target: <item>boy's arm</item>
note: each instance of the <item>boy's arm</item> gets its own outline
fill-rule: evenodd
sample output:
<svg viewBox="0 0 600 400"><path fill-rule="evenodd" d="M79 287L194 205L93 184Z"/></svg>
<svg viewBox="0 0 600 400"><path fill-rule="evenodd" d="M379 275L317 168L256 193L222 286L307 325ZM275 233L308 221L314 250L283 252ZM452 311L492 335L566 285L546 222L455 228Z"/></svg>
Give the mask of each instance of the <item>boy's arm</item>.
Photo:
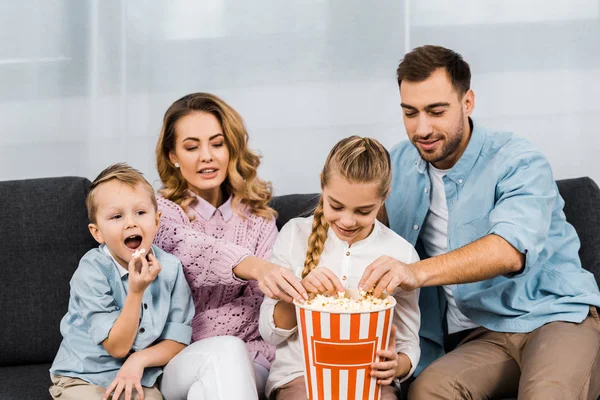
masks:
<svg viewBox="0 0 600 400"><path fill-rule="evenodd" d="M128 359L128 361L138 363L142 368L157 367L166 365L173 357L186 347L186 345L173 340L165 339L154 345L132 354Z"/></svg>
<svg viewBox="0 0 600 400"><path fill-rule="evenodd" d="M107 338L101 343L110 355L116 358L122 358L126 357L132 346L136 336L139 323L143 293L146 289L158 275L163 268L160 263L153 254L148 254L148 262L145 257L132 258L129 263L128 292L123 308L119 316L110 330ZM141 265L139 271L136 265Z"/></svg>
<svg viewBox="0 0 600 400"><path fill-rule="evenodd" d="M102 343L102 345L110 355L116 358L121 359L126 357L130 350L137 334L137 330L139 322L141 307L143 293L139 294L130 292L127 296L122 310L119 316L110 330L107 338Z"/></svg>

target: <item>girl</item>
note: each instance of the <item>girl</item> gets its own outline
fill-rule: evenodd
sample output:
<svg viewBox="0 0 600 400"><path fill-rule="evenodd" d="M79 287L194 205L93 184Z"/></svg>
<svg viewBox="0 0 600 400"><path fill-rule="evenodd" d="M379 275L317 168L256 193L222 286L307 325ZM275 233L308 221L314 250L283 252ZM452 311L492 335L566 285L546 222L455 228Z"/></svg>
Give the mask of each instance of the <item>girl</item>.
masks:
<svg viewBox="0 0 600 400"><path fill-rule="evenodd" d="M381 255L394 255L407 263L418 261L418 255L410 244L378 221L376 217L389 192L391 177L390 157L386 149L374 139L352 136L337 143L328 155L321 176L322 195L313 217L293 219L283 227L275 243L271 260L292 269L297 276L302 278L302 285L311 293L335 293L349 287L356 287L366 267ZM298 338L296 317L294 305L286 302L265 298L260 310L260 333L266 342L276 346L276 356L269 375L266 388L267 396L284 400L307 399L305 385L302 345ZM383 386L382 399L395 399L394 389L390 385L395 377L407 379L415 369L420 356L418 341L420 315L418 307L418 291L406 292L398 290L394 293L397 302L392 333L391 347L377 353L386 360L372 364L372 374Z"/></svg>
<svg viewBox="0 0 600 400"><path fill-rule="evenodd" d="M260 158L247 148L248 134L238 113L218 97L203 92L185 96L172 104L165 114L162 131L156 149L158 171L163 184L158 201L158 208L162 212L160 228L154 244L179 257L192 292L196 314L192 324L192 345L181 352L165 369L161 390L167 399L257 399L257 392L262 394L274 352L274 348L263 341L258 330L259 307L265 294L288 301L305 297L306 293L299 280L288 269L267 262L276 236L275 211L267 205L272 196L270 185L256 177Z"/></svg>

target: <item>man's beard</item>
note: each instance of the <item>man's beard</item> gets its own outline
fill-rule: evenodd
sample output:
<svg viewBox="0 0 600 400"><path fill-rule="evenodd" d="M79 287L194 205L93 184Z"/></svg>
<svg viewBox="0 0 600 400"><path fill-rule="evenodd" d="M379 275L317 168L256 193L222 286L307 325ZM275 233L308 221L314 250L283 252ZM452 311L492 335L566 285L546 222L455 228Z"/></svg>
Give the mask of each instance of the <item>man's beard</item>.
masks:
<svg viewBox="0 0 600 400"><path fill-rule="evenodd" d="M440 155L424 152L417 146L415 146L424 160L430 163L436 163L441 161L445 159L452 154L455 153L458 148L459 147L464 135L464 116L461 112L461 117L459 121L458 125L454 130L454 135L448 136L448 141L444 143L439 154Z"/></svg>

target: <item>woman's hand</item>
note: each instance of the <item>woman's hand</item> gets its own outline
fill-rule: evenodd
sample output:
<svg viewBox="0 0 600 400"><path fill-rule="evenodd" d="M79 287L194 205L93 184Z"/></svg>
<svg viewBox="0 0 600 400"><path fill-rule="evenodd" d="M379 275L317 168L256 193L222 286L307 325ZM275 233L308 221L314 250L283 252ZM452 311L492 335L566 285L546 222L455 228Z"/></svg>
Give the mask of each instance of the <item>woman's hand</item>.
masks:
<svg viewBox="0 0 600 400"><path fill-rule="evenodd" d="M322 294L327 293L332 295L336 293L344 291L344 287L334 272L324 267L317 267L310 272L301 282L305 289L310 293Z"/></svg>
<svg viewBox="0 0 600 400"><path fill-rule="evenodd" d="M268 297L278 300L282 300L286 302L291 303L294 299L301 303L308 298L307 293L305 289L298 278L288 269L279 265L271 263L268 263L259 269L256 274L256 280L261 291Z"/></svg>
<svg viewBox="0 0 600 400"><path fill-rule="evenodd" d="M139 395L139 400L144 400L144 393L141 383L145 366L137 360L134 353L126 360L113 381L108 387L103 396L103 400L107 400L113 393L112 399L119 399L123 392L125 395L125 400L131 400L133 390L136 389Z"/></svg>

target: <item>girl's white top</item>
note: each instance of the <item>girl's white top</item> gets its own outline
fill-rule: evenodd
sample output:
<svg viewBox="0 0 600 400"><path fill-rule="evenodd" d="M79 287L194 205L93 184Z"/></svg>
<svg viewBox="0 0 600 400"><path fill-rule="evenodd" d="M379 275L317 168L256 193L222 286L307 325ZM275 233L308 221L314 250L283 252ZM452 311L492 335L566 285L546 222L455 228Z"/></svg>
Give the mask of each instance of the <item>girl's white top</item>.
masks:
<svg viewBox="0 0 600 400"><path fill-rule="evenodd" d="M368 237L350 246L344 241L340 240L330 228L318 266L326 267L335 273L346 288L356 288L367 266L381 256L387 255L407 264L419 261L419 257L413 246L377 220L373 230ZM275 327L273 313L277 301L266 297L261 307L259 324L260 332L265 341L276 346L276 356L271 368L266 388L266 396L270 396L272 391L304 374L304 366L302 345L298 337L297 327L287 330ZM418 306L419 290L405 291L399 288L393 293L397 303L394 309L393 324L397 327L396 342L396 350L405 354L410 358L412 365L411 371L401 380L409 379L418 363L420 356L418 332L420 327L420 314ZM312 229L313 217L292 219L282 229L275 243L270 261L291 269L299 279L302 273L309 237Z"/></svg>

